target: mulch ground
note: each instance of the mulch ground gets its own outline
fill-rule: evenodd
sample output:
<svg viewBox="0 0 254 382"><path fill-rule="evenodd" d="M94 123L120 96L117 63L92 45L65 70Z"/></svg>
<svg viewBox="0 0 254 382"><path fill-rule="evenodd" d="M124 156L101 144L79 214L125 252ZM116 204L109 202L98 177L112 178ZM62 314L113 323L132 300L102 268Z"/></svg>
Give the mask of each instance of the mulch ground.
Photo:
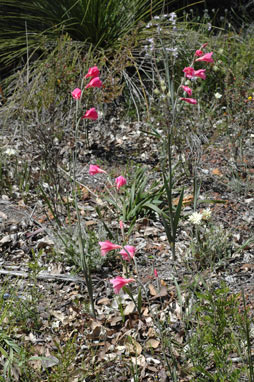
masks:
<svg viewBox="0 0 254 382"><path fill-rule="evenodd" d="M15 304L20 301L28 303L34 299L32 288L37 290L37 322L33 315L28 315L23 324L19 326L14 336L21 339L34 355L47 356L46 362L34 361L32 368L44 371L46 381L51 369L63 362L57 358L57 343L62 348L72 337L78 346L72 360L76 366L72 372L72 382L78 381L80 370L87 371L87 381L94 381L99 374L101 381L115 380L130 381L130 370L125 366L136 361L140 369L140 381L169 381L161 355L161 341L154 326L152 316L170 317L171 329L180 339L181 335L181 314L174 279L180 286L192 281L194 273L216 285L224 280L232 293L238 293L243 289L252 315L254 311L254 243L248 240L253 237L254 227L254 137L247 140L243 158L236 162L232 158L232 150L226 139L204 149L199 166L199 173L202 178L200 193L202 199L211 199L218 202L209 204L212 211L212 219L215 224L221 225L231 233L232 247L231 256L207 269L199 268L197 259L188 264L186 257L190 240L190 229L187 217L193 211L191 179L185 182L185 201L176 245L177 261L173 262L171 252L162 223L158 217L144 217L139 219L131 238L131 244L137 247L136 260L141 282L146 285L149 301L144 300L143 313L140 318L127 295L123 295L124 320L119 312L117 300L108 281L122 272L119 260L111 257L92 274L97 318L92 317L86 307L88 299L83 273L73 274L75 267L71 262L61 260L62 253L54 254L56 246L52 224L45 214L45 206L35 194L27 195L14 188L10 193L3 187L0 202L0 264L1 284L4 289L6 303ZM78 179L83 186L83 195L80 200L80 206L85 212L82 216L82 222L96 233L100 224L95 208L98 201L95 195L103 192L104 178L100 174L92 177L88 174L89 164L100 163L101 167L111 172L113 177L124 173L127 161L145 166L149 177L160 176L157 146L153 138L143 135L141 124L120 124L112 120L103 141L98 132L93 132L89 148L81 147L79 154ZM38 250L40 254L38 262L41 268L36 274L31 265ZM19 157L25 159L27 154L18 145ZM160 282L152 276L154 265L158 271ZM71 223L68 227L76 223L74 209ZM117 230L118 221L111 221L112 227ZM69 151L62 147L63 156ZM183 381L189 378L182 376ZM205 208L201 203L200 209Z"/></svg>

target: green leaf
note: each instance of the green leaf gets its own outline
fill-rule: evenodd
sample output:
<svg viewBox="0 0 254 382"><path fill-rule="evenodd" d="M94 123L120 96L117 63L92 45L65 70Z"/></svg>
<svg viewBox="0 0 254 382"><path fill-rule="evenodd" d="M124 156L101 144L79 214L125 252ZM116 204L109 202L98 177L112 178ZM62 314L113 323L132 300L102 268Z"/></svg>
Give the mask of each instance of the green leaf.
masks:
<svg viewBox="0 0 254 382"><path fill-rule="evenodd" d="M170 226L167 222L167 221L162 214L161 216L163 224L166 234L169 244L171 245L172 242L173 244L173 238L171 234L171 231Z"/></svg>

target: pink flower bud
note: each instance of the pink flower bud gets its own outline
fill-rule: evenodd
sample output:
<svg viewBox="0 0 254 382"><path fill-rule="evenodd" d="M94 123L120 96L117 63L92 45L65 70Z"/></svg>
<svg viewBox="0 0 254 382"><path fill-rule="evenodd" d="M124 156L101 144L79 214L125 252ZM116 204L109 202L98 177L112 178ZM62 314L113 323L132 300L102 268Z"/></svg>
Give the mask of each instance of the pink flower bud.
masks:
<svg viewBox="0 0 254 382"><path fill-rule="evenodd" d="M88 111L86 111L85 115L80 118L84 119L97 120L98 118L98 113L97 113L95 108L93 108L89 109Z"/></svg>
<svg viewBox="0 0 254 382"><path fill-rule="evenodd" d="M204 54L202 50L196 50L195 55L196 56L200 57Z"/></svg>
<svg viewBox="0 0 254 382"><path fill-rule="evenodd" d="M72 92L72 94L71 92L73 98L76 99L80 99L82 91L81 93L81 89L77 88L75 88Z"/></svg>
<svg viewBox="0 0 254 382"><path fill-rule="evenodd" d="M158 273L155 267L154 270L154 275L157 279L158 277Z"/></svg>
<svg viewBox="0 0 254 382"><path fill-rule="evenodd" d="M121 189L119 188L126 184L126 179L122 176L120 176L116 178L115 181L116 186L117 190Z"/></svg>
<svg viewBox="0 0 254 382"><path fill-rule="evenodd" d="M182 100L190 104L197 104L197 100L192 98L188 98L182 97L179 99Z"/></svg>

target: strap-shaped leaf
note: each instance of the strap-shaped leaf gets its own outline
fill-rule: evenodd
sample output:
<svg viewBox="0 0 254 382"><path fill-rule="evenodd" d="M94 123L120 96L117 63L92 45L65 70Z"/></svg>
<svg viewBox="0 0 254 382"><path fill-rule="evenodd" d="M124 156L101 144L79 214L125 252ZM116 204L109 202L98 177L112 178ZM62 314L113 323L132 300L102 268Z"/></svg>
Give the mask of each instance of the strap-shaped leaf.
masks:
<svg viewBox="0 0 254 382"><path fill-rule="evenodd" d="M165 173L163 171L163 176L164 186L166 190L167 198L170 211L171 213L172 211L172 190L170 190Z"/></svg>
<svg viewBox="0 0 254 382"><path fill-rule="evenodd" d="M172 242L173 244L173 238L171 234L171 231L170 226L167 222L165 218L161 215L162 220L163 224L167 237L169 244L171 245Z"/></svg>

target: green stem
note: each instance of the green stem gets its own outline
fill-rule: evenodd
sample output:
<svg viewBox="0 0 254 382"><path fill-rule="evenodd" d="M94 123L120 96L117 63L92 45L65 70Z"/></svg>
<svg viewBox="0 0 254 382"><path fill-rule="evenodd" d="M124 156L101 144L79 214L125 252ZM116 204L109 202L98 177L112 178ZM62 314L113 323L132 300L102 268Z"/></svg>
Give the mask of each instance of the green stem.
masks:
<svg viewBox="0 0 254 382"><path fill-rule="evenodd" d="M82 230L81 225L80 214L78 206L76 187L76 176L77 154L78 129L79 122L78 117L78 100L76 103L76 116L75 139L75 145L73 157L73 190L75 206L78 224L79 247L80 254L81 260L81 267L84 274L85 279L88 291L93 316L96 317L95 306L94 308L93 290L92 281L90 272L86 257L86 252L84 247Z"/></svg>

